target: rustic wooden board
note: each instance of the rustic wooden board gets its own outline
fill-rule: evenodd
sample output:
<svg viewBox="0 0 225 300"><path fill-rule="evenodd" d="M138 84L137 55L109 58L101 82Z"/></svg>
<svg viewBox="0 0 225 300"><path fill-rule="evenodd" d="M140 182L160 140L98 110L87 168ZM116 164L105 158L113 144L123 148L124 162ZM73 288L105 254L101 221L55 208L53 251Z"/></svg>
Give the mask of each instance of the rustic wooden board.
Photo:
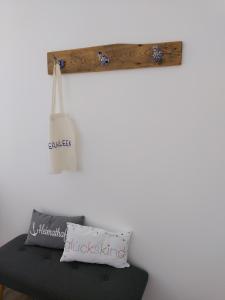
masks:
<svg viewBox="0 0 225 300"><path fill-rule="evenodd" d="M64 60L65 64L61 71L64 73L91 72L107 71L112 70L151 67L158 67L180 65L182 60L182 41L177 41L175 42L171 42L148 44L119 44L107 45L77 49L52 52L48 52L47 56L48 64L48 74L52 74L53 70L53 65L54 59ZM155 62L152 57L154 47L161 49L163 53L163 57L161 62ZM100 52L109 58L109 63L105 65L101 65L98 53Z"/></svg>

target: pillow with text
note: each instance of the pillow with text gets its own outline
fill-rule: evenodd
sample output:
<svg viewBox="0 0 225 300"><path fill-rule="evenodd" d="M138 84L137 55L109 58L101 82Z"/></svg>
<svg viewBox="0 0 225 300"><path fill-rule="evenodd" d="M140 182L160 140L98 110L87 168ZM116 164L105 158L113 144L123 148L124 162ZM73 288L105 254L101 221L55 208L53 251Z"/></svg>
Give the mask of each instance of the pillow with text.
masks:
<svg viewBox="0 0 225 300"><path fill-rule="evenodd" d="M35 245L39 246L59 249L63 249L65 244L67 229L67 222L71 222L79 224L84 224L84 216L76 216L72 217L64 216L55 216L49 215L33 210L30 226L27 238L24 245Z"/></svg>
<svg viewBox="0 0 225 300"><path fill-rule="evenodd" d="M67 235L63 254L60 261L63 262L78 261L90 263L106 264L118 268L122 268L129 267L129 264L127 262L129 241L131 236L131 232L129 231L119 232L117 233L105 231L105 230L88 226L83 226L67 222Z"/></svg>

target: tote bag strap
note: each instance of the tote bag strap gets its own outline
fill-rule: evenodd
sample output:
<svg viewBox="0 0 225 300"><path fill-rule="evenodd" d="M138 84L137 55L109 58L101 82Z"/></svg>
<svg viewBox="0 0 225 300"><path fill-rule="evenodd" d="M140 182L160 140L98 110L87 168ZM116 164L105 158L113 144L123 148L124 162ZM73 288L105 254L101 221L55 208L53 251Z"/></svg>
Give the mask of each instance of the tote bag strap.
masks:
<svg viewBox="0 0 225 300"><path fill-rule="evenodd" d="M56 113L56 105L57 91L58 89L59 107L59 111L60 113L64 113L63 99L62 86L62 79L60 67L58 63L54 62L53 69L53 76L52 93L52 107L51 112L53 113L51 114Z"/></svg>

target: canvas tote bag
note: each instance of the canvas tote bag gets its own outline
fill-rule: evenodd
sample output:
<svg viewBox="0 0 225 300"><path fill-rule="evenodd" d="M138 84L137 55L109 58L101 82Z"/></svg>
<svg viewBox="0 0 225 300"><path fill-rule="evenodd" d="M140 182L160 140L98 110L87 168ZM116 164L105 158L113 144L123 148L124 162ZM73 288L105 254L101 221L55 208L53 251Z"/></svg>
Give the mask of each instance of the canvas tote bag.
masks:
<svg viewBox="0 0 225 300"><path fill-rule="evenodd" d="M48 144L50 159L50 169L51 173L59 173L63 171L75 171L77 167L76 144L76 135L74 123L68 114L64 112L63 98L62 89L62 83L61 72L59 64L55 62L53 68L53 81L52 100L52 104L50 117L49 124L49 144ZM57 110L57 97L58 99L58 113ZM58 97L56 96L58 91Z"/></svg>

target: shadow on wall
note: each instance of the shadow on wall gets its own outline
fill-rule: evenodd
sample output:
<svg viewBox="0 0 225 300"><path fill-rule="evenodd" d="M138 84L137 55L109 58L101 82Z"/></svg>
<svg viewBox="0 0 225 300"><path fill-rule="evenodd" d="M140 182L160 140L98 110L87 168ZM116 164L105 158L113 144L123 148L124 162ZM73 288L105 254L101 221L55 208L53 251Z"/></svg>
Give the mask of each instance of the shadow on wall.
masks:
<svg viewBox="0 0 225 300"><path fill-rule="evenodd" d="M153 278L151 274L149 276L149 281L144 295L145 297L145 299L150 299L148 300L154 299L165 300L179 300L181 299L177 299L175 295L172 295L168 288L164 285L162 285L162 280L158 279L154 277Z"/></svg>
<svg viewBox="0 0 225 300"><path fill-rule="evenodd" d="M82 169L82 154L81 156L82 151L81 138L80 131L77 124L73 118L71 118L73 124L75 135L76 144L75 149L76 147L77 164L77 171L81 171Z"/></svg>

